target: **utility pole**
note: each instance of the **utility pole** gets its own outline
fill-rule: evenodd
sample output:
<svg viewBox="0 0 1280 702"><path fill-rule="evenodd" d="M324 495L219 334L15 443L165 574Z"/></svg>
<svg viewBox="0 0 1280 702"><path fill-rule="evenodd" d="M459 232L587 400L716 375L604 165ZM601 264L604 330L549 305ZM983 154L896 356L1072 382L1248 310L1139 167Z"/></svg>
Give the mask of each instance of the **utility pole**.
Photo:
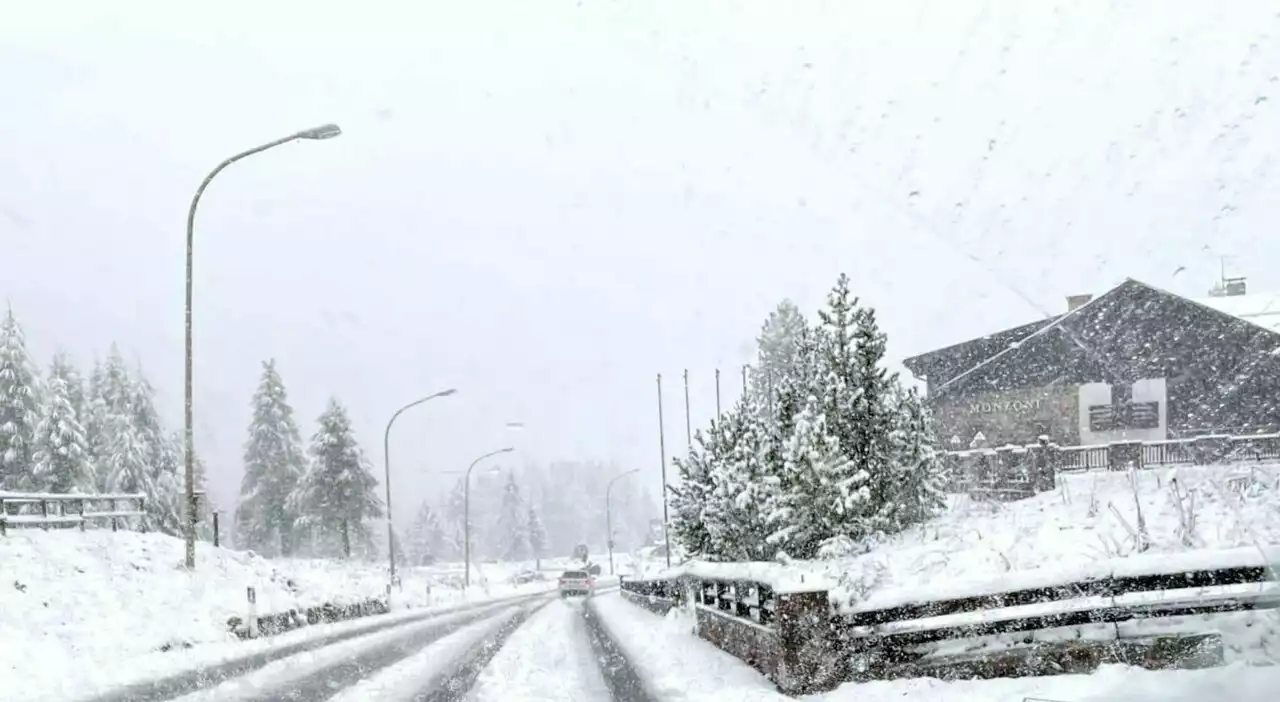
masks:
<svg viewBox="0 0 1280 702"><path fill-rule="evenodd" d="M663 410L661 375L660 372L657 376L658 406L659 434L662 486L663 516L664 549L666 553L666 564L668 568L671 566L669 529L668 494L667 486Z"/></svg>
<svg viewBox="0 0 1280 702"><path fill-rule="evenodd" d="M688 451L692 453L691 425L688 372L686 368L683 373L686 422L686 436Z"/></svg>
<svg viewBox="0 0 1280 702"><path fill-rule="evenodd" d="M715 387L716 409L717 421L721 416L720 385L720 371L717 367L715 371Z"/></svg>

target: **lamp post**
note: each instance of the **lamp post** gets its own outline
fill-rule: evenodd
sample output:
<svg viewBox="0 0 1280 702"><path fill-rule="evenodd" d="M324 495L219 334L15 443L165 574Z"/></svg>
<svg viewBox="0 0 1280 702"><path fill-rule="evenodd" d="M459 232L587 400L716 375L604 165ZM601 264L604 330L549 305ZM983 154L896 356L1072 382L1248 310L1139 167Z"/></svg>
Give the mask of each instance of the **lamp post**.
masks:
<svg viewBox="0 0 1280 702"><path fill-rule="evenodd" d="M335 124L326 124L318 127L297 132L239 153L219 163L201 182L194 195L189 208L186 233L184 326L185 346L184 409L184 463L185 499L187 514L184 526L185 546L185 564L188 569L195 569L195 541L197 514L194 481L193 398L193 352L192 334L194 221L200 198L214 177L231 164L244 158L296 140L324 140L339 136L342 130Z"/></svg>
<svg viewBox="0 0 1280 702"><path fill-rule="evenodd" d="M384 481L386 489L386 516L389 562L389 584L394 585L396 581L396 570L391 500L391 473L389 451L389 434L396 419L405 411L433 399L450 396L456 393L456 389L451 388L418 399L405 405L397 410L390 418L384 431Z"/></svg>
<svg viewBox="0 0 1280 702"><path fill-rule="evenodd" d="M482 461L487 458L504 453L512 452L514 448L508 447L481 455L474 460L467 469L464 481L464 591L469 585L470 543L469 496L470 476L473 469Z"/></svg>
<svg viewBox="0 0 1280 702"><path fill-rule="evenodd" d="M607 545L609 557L610 575L614 575L613 546L613 535L611 521L611 511L610 492L615 482L622 478L638 472L638 468L621 473L614 477L607 483L606 490L606 513Z"/></svg>

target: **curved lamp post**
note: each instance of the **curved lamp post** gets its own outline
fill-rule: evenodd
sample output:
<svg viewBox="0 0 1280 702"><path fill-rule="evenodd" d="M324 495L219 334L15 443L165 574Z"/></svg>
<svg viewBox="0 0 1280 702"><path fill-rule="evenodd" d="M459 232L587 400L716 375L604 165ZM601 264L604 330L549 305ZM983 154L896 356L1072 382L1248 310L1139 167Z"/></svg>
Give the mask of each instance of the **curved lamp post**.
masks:
<svg viewBox="0 0 1280 702"><path fill-rule="evenodd" d="M605 496L606 506L607 545L609 557L610 575L614 575L613 546L613 535L611 521L611 513L610 492L615 482L639 471L637 468L622 473L614 477L607 483Z"/></svg>
<svg viewBox="0 0 1280 702"><path fill-rule="evenodd" d="M421 398L405 405L396 411L389 420L384 431L384 481L386 488L386 515L389 561L389 583L394 586L396 579L396 569L392 520L391 497L391 475L389 451L389 434L396 419L405 411L433 399L450 396L456 393L456 389L451 388Z"/></svg>
<svg viewBox="0 0 1280 702"><path fill-rule="evenodd" d="M511 446L481 455L474 460L467 469L464 485L464 589L469 586L470 542L469 497L470 476L473 469L482 461L493 456L514 451Z"/></svg>
<svg viewBox="0 0 1280 702"><path fill-rule="evenodd" d="M185 564L188 569L195 568L195 540L197 516L194 483L193 397L192 305L193 295L193 248L195 215L201 196L215 176L231 164L244 158L296 140L322 140L338 137L342 130L335 124L326 124L318 127L301 131L239 153L221 162L201 182L192 199L187 219L185 263L185 367L184 390L184 452L185 500L187 507L187 517L184 524L185 540Z"/></svg>

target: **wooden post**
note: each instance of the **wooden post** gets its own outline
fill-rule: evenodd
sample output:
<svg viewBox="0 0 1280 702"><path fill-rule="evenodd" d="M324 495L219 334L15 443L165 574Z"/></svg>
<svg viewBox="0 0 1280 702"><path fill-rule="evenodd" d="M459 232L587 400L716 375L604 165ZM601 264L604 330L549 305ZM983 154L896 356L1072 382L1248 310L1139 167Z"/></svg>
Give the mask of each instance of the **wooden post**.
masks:
<svg viewBox="0 0 1280 702"><path fill-rule="evenodd" d="M40 504L43 521L41 525L42 530L48 531L48 520L49 516L48 511L48 501L41 499Z"/></svg>
<svg viewBox="0 0 1280 702"><path fill-rule="evenodd" d="M78 504L78 512L80 516L80 529L83 533L86 529L86 525L87 521L84 515L85 513L85 500L81 498L76 501Z"/></svg>
<svg viewBox="0 0 1280 702"><path fill-rule="evenodd" d="M213 543L214 547L219 547L220 543L219 520L219 512L215 511L212 513Z"/></svg>

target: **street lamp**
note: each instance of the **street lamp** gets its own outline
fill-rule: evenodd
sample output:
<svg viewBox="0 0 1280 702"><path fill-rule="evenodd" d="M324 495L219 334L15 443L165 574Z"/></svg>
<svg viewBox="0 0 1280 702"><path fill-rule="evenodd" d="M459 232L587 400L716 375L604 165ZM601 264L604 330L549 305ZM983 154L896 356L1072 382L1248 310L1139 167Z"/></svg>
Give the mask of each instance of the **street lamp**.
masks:
<svg viewBox="0 0 1280 702"><path fill-rule="evenodd" d="M187 221L185 263L185 302L184 306L185 328L184 428L184 460L185 500L187 508L187 518L184 525L185 537L185 564L188 569L195 569L195 540L197 515L194 485L193 396L193 352L192 348L193 262L194 224L197 208L202 194L216 175L231 164L244 158L296 140L324 140L339 136L342 130L335 124L326 124L318 127L297 132L239 153L221 162L201 182L191 201Z"/></svg>
<svg viewBox="0 0 1280 702"><path fill-rule="evenodd" d="M639 471L637 468L622 473L616 476L609 481L606 487L606 509L607 545L609 557L610 575L614 576L613 545L613 534L611 522L611 513L610 492L615 482L622 478L626 477Z"/></svg>
<svg viewBox="0 0 1280 702"><path fill-rule="evenodd" d="M452 395L456 393L456 389L451 388L421 398L407 404L396 411L389 420L384 431L384 480L386 488L386 512L389 564L389 583L394 586L396 579L396 571L391 502L391 475L389 451L389 436L393 423L404 411L433 399Z"/></svg>
<svg viewBox="0 0 1280 702"><path fill-rule="evenodd" d="M499 454L513 452L514 448L508 447L481 455L474 460L467 469L464 485L464 589L469 587L470 542L469 497L470 476L472 471L482 460Z"/></svg>

